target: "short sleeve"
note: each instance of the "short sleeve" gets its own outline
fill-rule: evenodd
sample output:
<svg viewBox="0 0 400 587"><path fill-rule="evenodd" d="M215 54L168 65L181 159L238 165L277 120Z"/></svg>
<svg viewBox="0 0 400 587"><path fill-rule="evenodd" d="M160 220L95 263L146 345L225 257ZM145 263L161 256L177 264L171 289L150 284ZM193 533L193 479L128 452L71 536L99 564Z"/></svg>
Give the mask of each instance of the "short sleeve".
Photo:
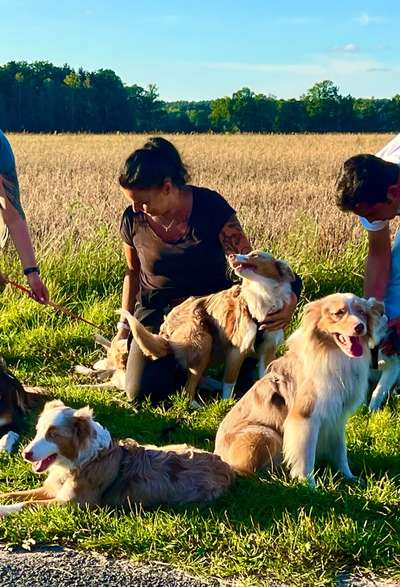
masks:
<svg viewBox="0 0 400 587"><path fill-rule="evenodd" d="M383 220L381 220L370 222L364 217L359 217L361 225L367 230L371 232L374 232L379 231L385 228L385 227L389 225L389 221Z"/></svg>
<svg viewBox="0 0 400 587"><path fill-rule="evenodd" d="M226 223L236 212L234 208L217 192L203 188L196 188L198 198L200 202L201 214L208 228L209 233L215 234L219 234L222 228Z"/></svg>
<svg viewBox="0 0 400 587"><path fill-rule="evenodd" d="M13 152L10 144L8 140L2 131L0 131L0 174L9 176L15 174L15 160Z"/></svg>
<svg viewBox="0 0 400 587"><path fill-rule="evenodd" d="M133 242L134 232L134 214L133 210L131 206L130 206L125 209L122 217L120 227L120 232L122 239L128 246L132 247L134 246Z"/></svg>
<svg viewBox="0 0 400 587"><path fill-rule="evenodd" d="M379 151L375 155L380 158L393 163L400 164L400 132L388 143Z"/></svg>
<svg viewBox="0 0 400 587"><path fill-rule="evenodd" d="M22 218L25 219L25 215L21 204L19 186L15 163L14 155L10 143L4 134L0 130L0 176L2 176L0 179L3 183L6 190L7 197Z"/></svg>

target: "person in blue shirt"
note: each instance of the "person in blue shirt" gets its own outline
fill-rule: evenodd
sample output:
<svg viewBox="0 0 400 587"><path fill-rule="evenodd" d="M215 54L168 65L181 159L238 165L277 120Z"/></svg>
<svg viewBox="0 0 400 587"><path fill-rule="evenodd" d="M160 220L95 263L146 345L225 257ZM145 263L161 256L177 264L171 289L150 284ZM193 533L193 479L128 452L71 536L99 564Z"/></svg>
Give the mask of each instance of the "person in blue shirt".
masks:
<svg viewBox="0 0 400 587"><path fill-rule="evenodd" d="M11 146L4 133L0 129L0 248L4 247L9 234L12 239L18 254L31 291L32 298L41 303L47 303L49 299L48 291L40 276L40 272L37 264L28 226L20 200L19 186L14 155Z"/></svg>

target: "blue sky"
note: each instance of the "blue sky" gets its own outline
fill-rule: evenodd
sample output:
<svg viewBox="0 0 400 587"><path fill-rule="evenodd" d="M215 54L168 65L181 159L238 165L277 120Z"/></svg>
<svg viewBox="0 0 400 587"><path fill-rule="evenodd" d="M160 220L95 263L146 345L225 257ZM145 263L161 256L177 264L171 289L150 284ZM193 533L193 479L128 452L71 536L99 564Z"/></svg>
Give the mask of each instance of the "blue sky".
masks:
<svg viewBox="0 0 400 587"><path fill-rule="evenodd" d="M255 91L286 98L299 96L316 82L330 78L342 92L358 96L390 97L400 92L400 0L352 0L271 2L267 0L140 0L73 0L57 2L53 0L0 0L0 63L16 60L46 60L58 65L65 63L90 70L112 68L126 84L136 83L145 87L150 83L156 83L162 99L208 99L231 94L245 85Z"/></svg>

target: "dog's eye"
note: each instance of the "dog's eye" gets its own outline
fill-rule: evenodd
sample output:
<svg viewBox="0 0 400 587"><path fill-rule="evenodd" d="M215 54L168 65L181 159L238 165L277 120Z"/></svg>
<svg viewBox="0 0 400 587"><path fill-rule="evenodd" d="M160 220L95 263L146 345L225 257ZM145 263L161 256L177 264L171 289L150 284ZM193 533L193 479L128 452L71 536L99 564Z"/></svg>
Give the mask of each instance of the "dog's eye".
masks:
<svg viewBox="0 0 400 587"><path fill-rule="evenodd" d="M340 318L344 316L345 312L346 312L344 308L342 308L336 311L331 313L334 317Z"/></svg>
<svg viewBox="0 0 400 587"><path fill-rule="evenodd" d="M358 314L364 318L368 317L367 316L367 312L364 310L360 308L358 311Z"/></svg>

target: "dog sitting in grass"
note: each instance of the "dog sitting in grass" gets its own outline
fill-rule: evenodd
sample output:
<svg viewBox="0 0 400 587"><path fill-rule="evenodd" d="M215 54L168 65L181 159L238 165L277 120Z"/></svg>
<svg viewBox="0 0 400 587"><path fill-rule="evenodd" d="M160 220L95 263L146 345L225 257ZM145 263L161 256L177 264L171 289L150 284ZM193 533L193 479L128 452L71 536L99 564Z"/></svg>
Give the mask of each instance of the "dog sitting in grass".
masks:
<svg viewBox="0 0 400 587"><path fill-rule="evenodd" d="M348 465L345 432L345 427L349 417L366 398L370 360L370 346L374 346L379 338L377 334L386 320L382 315L384 305L373 298L368 300L349 294L333 294L305 305L301 325L287 340L288 349L284 356L274 361L270 366L268 373L249 390L224 418L217 432L215 452L238 472L249 475L262 468L270 469L283 461L288 465L292 477L307 481L314 486L314 465L319 458L329 459L347 479L355 479Z"/></svg>
<svg viewBox="0 0 400 587"><path fill-rule="evenodd" d="M83 505L131 506L136 503L146 507L161 504L185 504L193 502L207 502L218 497L231 485L235 476L231 467L214 454L184 445L173 445L161 447L141 445L130 439L117 443L113 441L108 430L93 419L91 410L87 407L76 410L66 406L60 400L54 400L46 404L37 424L36 436L23 452L24 458L31 463L35 473L48 472L48 477L40 488L30 490L0 494L0 498L19 502L0 506L0 517L30 506L45 506L72 502Z"/></svg>
<svg viewBox="0 0 400 587"><path fill-rule="evenodd" d="M264 332L259 331L258 327L268 314L280 310L291 298L291 282L295 281L295 276L286 262L274 258L271 254L260 251L254 251L246 255L238 254L229 254L228 261L235 274L242 279L241 284L207 296L191 297L174 308L166 316L158 334L153 334L126 310L121 310L121 315L128 320L133 337L144 354L151 359L157 359L173 353L178 361L188 372L185 390L190 400L194 401L197 388L205 370L212 365L225 363L222 394L224 399L230 399L244 359L249 356L256 356L258 360L258 377L263 376L266 366L275 356L276 347L283 341L283 330Z"/></svg>

